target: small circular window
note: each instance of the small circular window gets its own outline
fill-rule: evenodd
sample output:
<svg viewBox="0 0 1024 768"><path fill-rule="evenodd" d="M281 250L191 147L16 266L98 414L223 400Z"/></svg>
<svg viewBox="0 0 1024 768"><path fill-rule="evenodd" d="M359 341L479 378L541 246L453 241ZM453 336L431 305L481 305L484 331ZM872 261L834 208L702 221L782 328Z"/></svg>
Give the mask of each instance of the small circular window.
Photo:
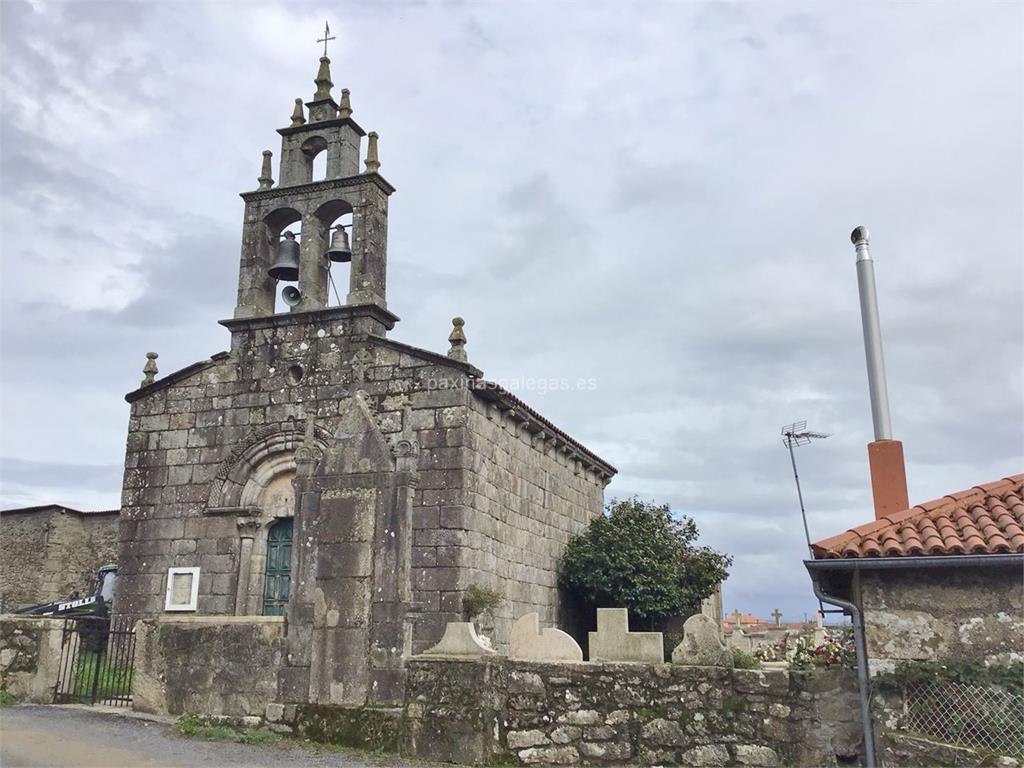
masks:
<svg viewBox="0 0 1024 768"><path fill-rule="evenodd" d="M287 370L288 380L290 384L295 385L301 382L304 376L304 370L302 366L298 364L292 364Z"/></svg>

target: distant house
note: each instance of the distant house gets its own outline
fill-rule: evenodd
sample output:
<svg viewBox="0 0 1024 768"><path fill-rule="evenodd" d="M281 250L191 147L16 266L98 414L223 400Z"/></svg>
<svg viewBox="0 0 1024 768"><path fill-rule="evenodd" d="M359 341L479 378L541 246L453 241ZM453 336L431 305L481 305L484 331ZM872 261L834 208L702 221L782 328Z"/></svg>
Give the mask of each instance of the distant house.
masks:
<svg viewBox="0 0 1024 768"><path fill-rule="evenodd" d="M5 611L66 597L75 590L85 593L92 587L97 569L103 565L116 562L118 541L119 510L83 511L56 504L0 510L0 607Z"/></svg>
<svg viewBox="0 0 1024 768"><path fill-rule="evenodd" d="M891 514L813 544L814 559L805 565L826 593L854 602L863 613L868 653L873 672L884 671L900 660L936 660L949 657L982 660L990 664L1024 660L1024 473L956 493Z"/></svg>

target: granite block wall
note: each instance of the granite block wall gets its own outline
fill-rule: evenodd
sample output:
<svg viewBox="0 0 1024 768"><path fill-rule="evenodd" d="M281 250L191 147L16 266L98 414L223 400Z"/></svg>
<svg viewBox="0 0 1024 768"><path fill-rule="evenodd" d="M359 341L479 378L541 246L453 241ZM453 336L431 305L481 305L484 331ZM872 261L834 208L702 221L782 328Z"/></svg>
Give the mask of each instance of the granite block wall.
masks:
<svg viewBox="0 0 1024 768"><path fill-rule="evenodd" d="M494 612L494 626L487 629L500 652L507 649L508 634L515 619L529 612L539 612L541 624L565 625L571 622L561 614L557 577L558 561L570 537L584 529L590 520L602 513L605 480L563 450L549 434L532 430L524 418L505 408L475 397L466 412L466 503L462 509L441 508L441 527L465 531L456 542L458 560L466 583L476 583L498 589L506 599ZM450 558L450 547L437 548L438 559Z"/></svg>
<svg viewBox="0 0 1024 768"><path fill-rule="evenodd" d="M284 659L284 617L183 617L136 621L136 647L133 681L133 709L148 713L177 716L192 713L208 716L263 717L268 704L275 701L277 690L277 670Z"/></svg>

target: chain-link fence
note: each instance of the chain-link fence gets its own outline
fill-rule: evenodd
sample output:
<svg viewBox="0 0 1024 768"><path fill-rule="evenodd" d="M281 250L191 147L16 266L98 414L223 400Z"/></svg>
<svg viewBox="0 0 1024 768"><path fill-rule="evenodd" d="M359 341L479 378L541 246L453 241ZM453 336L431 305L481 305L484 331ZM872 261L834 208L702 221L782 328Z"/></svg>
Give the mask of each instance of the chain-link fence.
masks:
<svg viewBox="0 0 1024 768"><path fill-rule="evenodd" d="M1013 694L996 687L981 687L948 682L929 682L909 684L904 691L902 716L899 723L902 728L930 736L946 743L979 749L1002 755L1024 756L1024 696Z"/></svg>

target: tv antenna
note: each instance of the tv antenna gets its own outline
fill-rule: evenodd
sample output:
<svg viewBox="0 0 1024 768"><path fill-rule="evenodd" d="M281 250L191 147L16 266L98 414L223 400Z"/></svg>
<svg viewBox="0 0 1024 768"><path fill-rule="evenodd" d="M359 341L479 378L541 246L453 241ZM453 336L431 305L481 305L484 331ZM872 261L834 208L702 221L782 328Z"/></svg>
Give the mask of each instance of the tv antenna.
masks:
<svg viewBox="0 0 1024 768"><path fill-rule="evenodd" d="M794 448L800 446L809 444L812 440L828 438L830 434L807 430L807 424L805 420L783 426L781 432L783 443L789 451L797 490L806 543L811 559L813 559L814 555L811 545L806 514L795 457Z"/></svg>

